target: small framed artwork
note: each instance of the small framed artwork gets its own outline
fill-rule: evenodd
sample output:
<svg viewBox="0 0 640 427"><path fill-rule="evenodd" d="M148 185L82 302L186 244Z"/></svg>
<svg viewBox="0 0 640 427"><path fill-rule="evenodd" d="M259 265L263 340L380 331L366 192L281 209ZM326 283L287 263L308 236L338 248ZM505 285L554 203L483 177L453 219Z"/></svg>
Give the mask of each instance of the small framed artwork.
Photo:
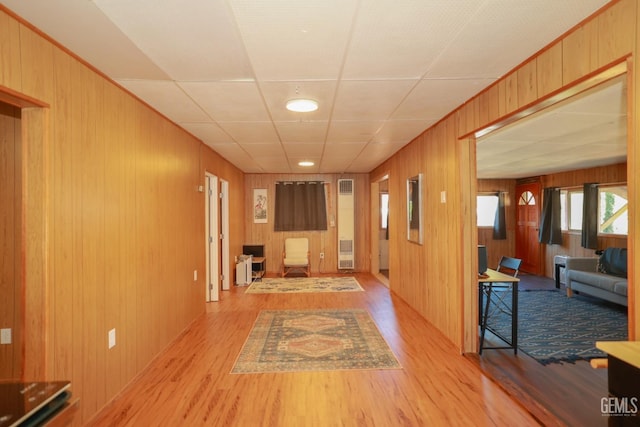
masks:
<svg viewBox="0 0 640 427"><path fill-rule="evenodd" d="M268 206L267 189L253 189L253 215L254 223L267 223L268 221L267 208Z"/></svg>

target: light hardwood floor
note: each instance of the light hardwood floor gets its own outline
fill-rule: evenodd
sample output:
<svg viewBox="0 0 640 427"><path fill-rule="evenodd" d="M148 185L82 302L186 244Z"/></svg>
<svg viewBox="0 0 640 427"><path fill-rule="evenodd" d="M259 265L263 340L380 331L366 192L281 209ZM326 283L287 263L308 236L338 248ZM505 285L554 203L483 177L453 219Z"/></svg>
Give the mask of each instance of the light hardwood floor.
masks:
<svg viewBox="0 0 640 427"><path fill-rule="evenodd" d="M462 355L442 334L372 276L368 274L355 274L366 292L298 294L245 294L242 287L222 292L220 302L208 304L207 313L196 320L113 401L92 420L90 426L382 426L519 426L540 425L540 420L533 417L524 405L518 403L484 373L473 359ZM229 374L259 311L265 309L301 309L305 308L366 308L403 367L399 370L364 370L294 373ZM565 425L547 413L544 425Z"/></svg>

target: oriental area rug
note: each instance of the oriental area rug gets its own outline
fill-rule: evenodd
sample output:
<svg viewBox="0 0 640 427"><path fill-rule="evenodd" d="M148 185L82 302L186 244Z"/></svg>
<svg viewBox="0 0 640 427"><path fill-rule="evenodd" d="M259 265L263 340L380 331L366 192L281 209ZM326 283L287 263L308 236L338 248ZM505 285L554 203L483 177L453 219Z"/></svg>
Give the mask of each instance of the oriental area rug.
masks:
<svg viewBox="0 0 640 427"><path fill-rule="evenodd" d="M324 292L354 292L363 291L363 289L355 278L346 276L344 277L303 277L281 278L264 278L254 282L247 288L246 293L301 293Z"/></svg>
<svg viewBox="0 0 640 427"><path fill-rule="evenodd" d="M580 360L587 360L607 357L605 353L595 347L596 341L627 341L627 312L626 307L582 295L575 295L571 298L567 297L565 292L556 290L548 291L537 290L525 291L520 290L518 297L518 348L544 365L551 363L574 362ZM510 336L510 320L506 315L500 314L491 319L492 327L504 336Z"/></svg>
<svg viewBox="0 0 640 427"><path fill-rule="evenodd" d="M332 309L328 310L266 310L259 313L252 330L237 359L231 373L291 372L370 369L401 369L399 362L379 332L374 322L366 310L358 309Z"/></svg>

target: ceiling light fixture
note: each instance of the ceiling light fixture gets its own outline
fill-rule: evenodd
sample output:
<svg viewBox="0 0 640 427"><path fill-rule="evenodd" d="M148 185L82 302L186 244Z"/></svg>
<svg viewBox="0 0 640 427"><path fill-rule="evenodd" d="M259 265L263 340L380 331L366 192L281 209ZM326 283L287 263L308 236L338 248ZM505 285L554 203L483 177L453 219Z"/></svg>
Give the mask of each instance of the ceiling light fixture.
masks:
<svg viewBox="0 0 640 427"><path fill-rule="evenodd" d="M312 112L318 110L318 104L315 100L299 98L300 99L294 99L290 100L286 103L286 107L289 111L298 112Z"/></svg>
<svg viewBox="0 0 640 427"><path fill-rule="evenodd" d="M310 161L302 161L298 162L298 165L304 167L309 167L314 165L314 162Z"/></svg>

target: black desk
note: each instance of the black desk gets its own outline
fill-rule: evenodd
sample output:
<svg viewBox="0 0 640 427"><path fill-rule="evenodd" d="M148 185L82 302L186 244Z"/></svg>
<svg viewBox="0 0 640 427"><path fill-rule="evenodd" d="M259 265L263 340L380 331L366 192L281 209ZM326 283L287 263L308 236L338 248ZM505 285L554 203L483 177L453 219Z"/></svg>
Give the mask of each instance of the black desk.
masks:
<svg viewBox="0 0 640 427"><path fill-rule="evenodd" d="M479 294L480 326L481 330L479 350L480 355L484 349L513 349L515 354L517 354L517 335L518 313L518 285L519 279L494 270L488 269L486 273L486 277L479 277ZM503 336L497 331L491 328L488 321L495 309L507 314L511 317L511 335L510 339ZM484 347L485 333L487 329L507 344L506 346ZM505 299L505 295L508 291L511 295L511 304L509 305ZM483 302L486 297L486 303Z"/></svg>

